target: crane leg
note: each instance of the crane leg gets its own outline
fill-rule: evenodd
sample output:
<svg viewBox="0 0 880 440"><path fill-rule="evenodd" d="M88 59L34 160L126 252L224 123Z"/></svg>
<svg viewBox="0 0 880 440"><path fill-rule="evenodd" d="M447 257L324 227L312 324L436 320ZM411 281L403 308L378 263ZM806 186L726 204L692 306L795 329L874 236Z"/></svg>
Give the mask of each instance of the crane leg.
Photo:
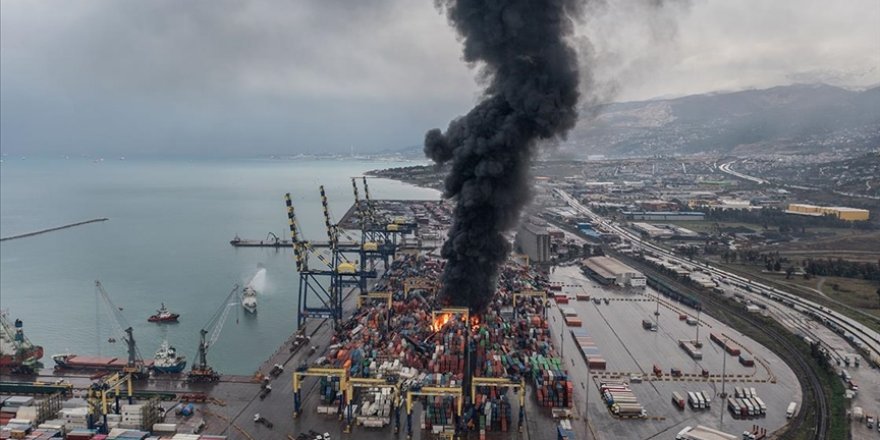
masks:
<svg viewBox="0 0 880 440"><path fill-rule="evenodd" d="M294 411L293 416L296 417L300 414L301 410L300 392L296 391L294 394Z"/></svg>
<svg viewBox="0 0 880 440"><path fill-rule="evenodd" d="M524 410L523 406L521 403L519 411L518 424L518 428L519 432L523 432L523 428Z"/></svg>
<svg viewBox="0 0 880 440"><path fill-rule="evenodd" d="M407 411L407 438L410 439L412 438L412 417L411 412Z"/></svg>

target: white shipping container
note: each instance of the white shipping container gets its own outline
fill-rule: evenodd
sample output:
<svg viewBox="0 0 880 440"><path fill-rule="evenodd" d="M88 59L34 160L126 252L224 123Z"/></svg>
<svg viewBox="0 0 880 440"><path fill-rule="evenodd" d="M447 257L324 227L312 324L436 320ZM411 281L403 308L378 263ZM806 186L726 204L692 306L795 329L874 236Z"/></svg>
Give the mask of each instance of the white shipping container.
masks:
<svg viewBox="0 0 880 440"><path fill-rule="evenodd" d="M173 423L157 423L152 426L152 432L167 433L176 433L177 429L177 425Z"/></svg>

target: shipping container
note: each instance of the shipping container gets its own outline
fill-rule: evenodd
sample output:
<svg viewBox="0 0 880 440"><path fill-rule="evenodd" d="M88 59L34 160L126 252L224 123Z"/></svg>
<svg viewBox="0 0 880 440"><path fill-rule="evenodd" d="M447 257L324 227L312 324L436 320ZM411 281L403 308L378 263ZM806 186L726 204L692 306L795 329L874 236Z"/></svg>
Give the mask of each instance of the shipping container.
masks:
<svg viewBox="0 0 880 440"><path fill-rule="evenodd" d="M683 340L679 340L679 345L692 359L699 360L703 359L702 353L691 341Z"/></svg>
<svg viewBox="0 0 880 440"><path fill-rule="evenodd" d="M682 410L685 408L685 399L677 392L673 392L672 395L672 401L675 406Z"/></svg>

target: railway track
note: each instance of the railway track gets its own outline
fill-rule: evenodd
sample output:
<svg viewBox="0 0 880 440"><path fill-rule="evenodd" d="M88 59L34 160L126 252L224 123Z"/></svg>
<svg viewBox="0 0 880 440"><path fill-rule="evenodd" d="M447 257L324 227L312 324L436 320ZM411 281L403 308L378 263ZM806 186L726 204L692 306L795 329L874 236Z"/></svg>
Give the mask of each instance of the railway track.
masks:
<svg viewBox="0 0 880 440"><path fill-rule="evenodd" d="M723 322L735 328L742 329L744 324L751 326L751 330L758 331L776 344L767 346L785 361L799 379L803 394L801 408L797 415L783 432L778 434L778 438L789 438L792 433L803 430L805 424L815 421L812 440L829 440L829 432L831 412L830 402L824 391L820 377L819 366L808 356L791 345L791 337L772 327L712 294L707 294L661 274L643 262L620 255L616 256L640 270L661 279L669 285L696 297L702 302L704 310Z"/></svg>

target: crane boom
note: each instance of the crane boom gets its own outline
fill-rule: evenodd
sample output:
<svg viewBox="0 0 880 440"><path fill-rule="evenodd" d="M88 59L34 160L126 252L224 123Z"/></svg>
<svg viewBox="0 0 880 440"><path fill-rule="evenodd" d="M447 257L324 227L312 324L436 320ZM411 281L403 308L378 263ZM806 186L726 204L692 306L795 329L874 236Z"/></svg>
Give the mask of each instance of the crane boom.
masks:
<svg viewBox="0 0 880 440"><path fill-rule="evenodd" d="M210 333L210 338L207 339L206 344L206 348L212 346L218 339L225 323L231 310L237 304L234 300L239 288L237 283L232 289L221 306L207 323L204 327L205 331Z"/></svg>
<svg viewBox="0 0 880 440"><path fill-rule="evenodd" d="M362 181L364 188L364 194L366 205L366 213L370 223L374 223L376 221L375 217L375 213L373 208L373 204L369 193L369 189L366 176L362 176Z"/></svg>
<svg viewBox="0 0 880 440"><path fill-rule="evenodd" d="M189 375L189 380L198 381L214 381L218 380L220 376L213 369L208 366L207 359L207 353L210 347L218 340L224 325L232 308L238 304L235 300L239 287L237 283L227 296L221 306L207 322L200 331L200 339L197 356L198 362L194 363L192 370Z"/></svg>
<svg viewBox="0 0 880 440"><path fill-rule="evenodd" d="M215 326L212 331L210 338L207 342L207 347L212 346L218 339L225 323L232 308L236 306L236 302L229 302L226 306L220 318Z"/></svg>
<svg viewBox="0 0 880 440"><path fill-rule="evenodd" d="M136 344L133 334L133 328L121 313L121 309L115 305L99 280L95 280L95 284L98 295L103 301L108 309L113 322L116 326L116 330L121 337L126 342L128 358L128 367L134 369L138 368L143 365L143 359Z"/></svg>

